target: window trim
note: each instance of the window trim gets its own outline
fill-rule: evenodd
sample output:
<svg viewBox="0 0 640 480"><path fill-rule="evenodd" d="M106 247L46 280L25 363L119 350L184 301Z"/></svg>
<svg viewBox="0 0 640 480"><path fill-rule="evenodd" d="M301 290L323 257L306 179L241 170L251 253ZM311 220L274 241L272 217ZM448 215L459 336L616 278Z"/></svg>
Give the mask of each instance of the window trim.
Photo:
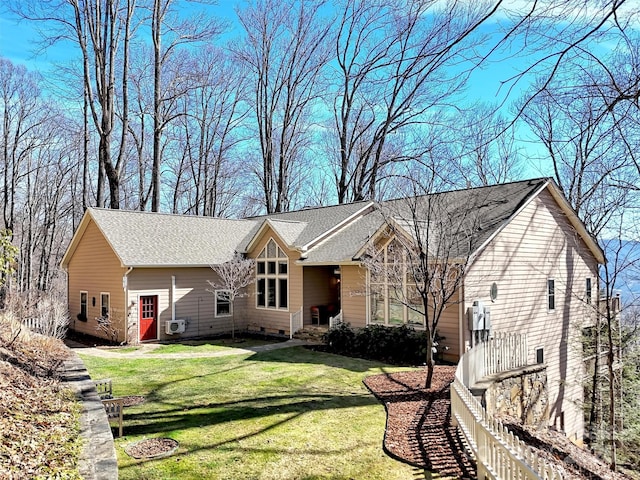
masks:
<svg viewBox="0 0 640 480"><path fill-rule="evenodd" d="M555 278L547 278L547 308L550 313L556 310L556 298Z"/></svg>
<svg viewBox="0 0 640 480"><path fill-rule="evenodd" d="M229 290L223 289L219 289L214 291L214 318L224 318L233 316L233 303L230 299L222 301L221 303L226 303L229 307L229 312L223 314L219 313L218 308L218 304L219 298L218 294L222 292L229 292Z"/></svg>
<svg viewBox="0 0 640 480"><path fill-rule="evenodd" d="M80 290L80 301L79 299L80 312L78 315L78 319L86 322L88 318L88 312L89 300L88 291L82 290ZM84 312L83 309L83 293L85 297L84 306Z"/></svg>
<svg viewBox="0 0 640 480"><path fill-rule="evenodd" d="M256 258L256 298L255 307L258 309L289 311L289 288L290 284L289 277L289 259L284 250L271 236ZM273 257L269 256L269 250L275 246ZM273 292L272 303L270 300L270 292ZM287 292L282 292L284 286ZM282 266L284 266L284 273L282 273Z"/></svg>
<svg viewBox="0 0 640 480"><path fill-rule="evenodd" d="M592 285L592 278L590 277L586 277L585 282L585 300L587 304L591 304L592 302L592 292L593 294Z"/></svg>
<svg viewBox="0 0 640 480"><path fill-rule="evenodd" d="M100 317L101 317L105 318L109 316L110 312L110 292L100 292ZM106 314L105 311L104 298L106 295L107 301L107 305Z"/></svg>

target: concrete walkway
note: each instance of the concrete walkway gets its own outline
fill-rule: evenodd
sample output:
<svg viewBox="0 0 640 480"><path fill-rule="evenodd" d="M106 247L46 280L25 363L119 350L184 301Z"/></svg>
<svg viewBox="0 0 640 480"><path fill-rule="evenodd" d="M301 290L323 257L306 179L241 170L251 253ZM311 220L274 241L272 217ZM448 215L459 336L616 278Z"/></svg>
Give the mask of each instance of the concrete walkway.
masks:
<svg viewBox="0 0 640 480"><path fill-rule="evenodd" d="M306 340L295 339L252 347L243 348L239 347L229 347L223 350L210 352L168 353L165 354L152 352L165 344L142 344L134 346L138 349L131 351L118 351L131 347L90 347L81 343L71 340L64 341L68 347L80 354L105 358L132 359L138 359L142 358L153 359L173 359L206 358L221 357L235 355L243 355L261 352L265 352L298 346L312 344Z"/></svg>

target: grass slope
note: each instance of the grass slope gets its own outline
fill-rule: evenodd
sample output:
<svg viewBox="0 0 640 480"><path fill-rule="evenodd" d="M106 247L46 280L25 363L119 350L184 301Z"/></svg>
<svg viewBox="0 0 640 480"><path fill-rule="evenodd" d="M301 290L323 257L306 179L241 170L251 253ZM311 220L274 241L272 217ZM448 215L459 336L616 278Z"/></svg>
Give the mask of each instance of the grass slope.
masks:
<svg viewBox="0 0 640 480"><path fill-rule="evenodd" d="M105 359L85 356L84 360L93 378L108 377L114 379L114 395L145 395L146 403L125 410L125 437L116 441L121 479L359 479L386 480L415 478L416 470L385 456L381 447L385 423L385 410L361 383L366 375L386 372L388 368L378 363L315 352L298 347L251 355L180 360L136 359ZM174 456L153 460L135 460L124 453L124 448L132 442L149 437L170 437L180 442L180 448Z"/></svg>

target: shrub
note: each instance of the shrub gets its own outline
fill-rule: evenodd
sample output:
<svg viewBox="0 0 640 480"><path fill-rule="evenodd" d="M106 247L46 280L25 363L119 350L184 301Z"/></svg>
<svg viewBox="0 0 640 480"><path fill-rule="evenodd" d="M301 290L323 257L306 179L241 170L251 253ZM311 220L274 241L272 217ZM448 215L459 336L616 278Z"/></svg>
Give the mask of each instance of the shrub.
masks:
<svg viewBox="0 0 640 480"><path fill-rule="evenodd" d="M346 323L341 323L327 332L323 338L330 352L344 355L382 361L389 363L408 365L419 365L424 364L426 357L426 331L416 331L413 327L405 325L394 327L379 325L370 325L364 328L355 329ZM436 335L437 341L443 338Z"/></svg>
<svg viewBox="0 0 640 480"><path fill-rule="evenodd" d="M323 340L328 346L330 350L336 353L346 353L351 347L354 341L355 335L355 331L351 328L350 324L341 322L337 326L330 329L323 335Z"/></svg>

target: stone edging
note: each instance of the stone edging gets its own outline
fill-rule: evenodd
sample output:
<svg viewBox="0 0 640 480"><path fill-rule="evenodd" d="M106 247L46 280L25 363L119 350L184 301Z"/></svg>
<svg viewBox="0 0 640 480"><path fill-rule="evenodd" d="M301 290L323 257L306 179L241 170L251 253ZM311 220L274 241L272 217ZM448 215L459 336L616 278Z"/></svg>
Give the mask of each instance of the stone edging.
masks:
<svg viewBox="0 0 640 480"><path fill-rule="evenodd" d="M82 450L79 461L79 472L84 480L112 480L118 478L117 458L112 434L104 408L93 383L83 362L77 354L69 349L71 357L64 362L64 369L60 379L69 386L75 393L77 398L82 404L82 409L80 421L80 435L82 439Z"/></svg>

